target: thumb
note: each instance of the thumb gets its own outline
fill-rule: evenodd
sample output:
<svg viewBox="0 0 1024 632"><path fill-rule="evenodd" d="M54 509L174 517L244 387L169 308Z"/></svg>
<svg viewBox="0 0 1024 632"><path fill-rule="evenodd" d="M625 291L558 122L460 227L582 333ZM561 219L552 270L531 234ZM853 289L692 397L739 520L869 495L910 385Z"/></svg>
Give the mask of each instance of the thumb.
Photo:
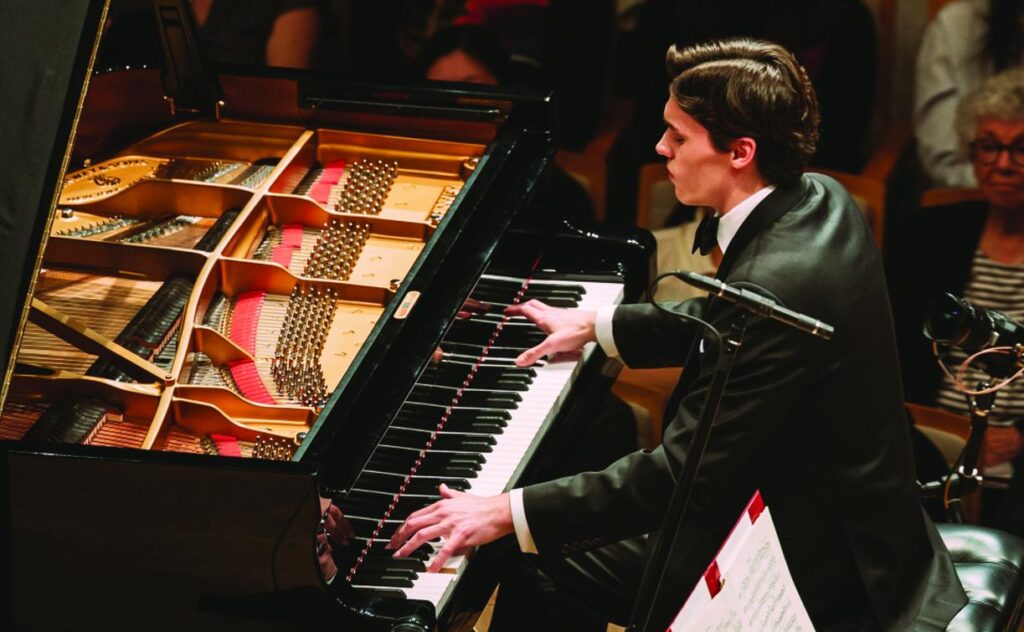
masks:
<svg viewBox="0 0 1024 632"><path fill-rule="evenodd" d="M462 493L458 491L450 489L446 484L442 483L439 486L439 492L443 499L448 499L453 498Z"/></svg>
<svg viewBox="0 0 1024 632"><path fill-rule="evenodd" d="M543 356L547 353L548 344L546 340L540 344L521 353L515 360L515 364L519 367L527 367L532 365L538 361Z"/></svg>

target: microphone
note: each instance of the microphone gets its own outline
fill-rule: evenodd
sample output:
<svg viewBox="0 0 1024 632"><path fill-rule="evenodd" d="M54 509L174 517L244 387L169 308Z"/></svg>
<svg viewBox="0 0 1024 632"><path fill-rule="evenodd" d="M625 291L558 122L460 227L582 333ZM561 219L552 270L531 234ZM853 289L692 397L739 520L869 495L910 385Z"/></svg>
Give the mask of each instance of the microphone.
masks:
<svg viewBox="0 0 1024 632"><path fill-rule="evenodd" d="M780 306L774 301L754 292L734 287L708 276L686 271L678 271L670 273L690 285L708 292L715 296L733 303L750 312L773 319L829 341L835 331L833 327L818 320Z"/></svg>

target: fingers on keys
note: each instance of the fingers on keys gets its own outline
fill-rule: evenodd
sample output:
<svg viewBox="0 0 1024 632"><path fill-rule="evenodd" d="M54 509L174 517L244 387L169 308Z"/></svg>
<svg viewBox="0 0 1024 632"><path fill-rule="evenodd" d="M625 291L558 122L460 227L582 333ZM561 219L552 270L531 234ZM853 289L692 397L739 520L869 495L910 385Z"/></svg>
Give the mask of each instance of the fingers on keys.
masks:
<svg viewBox="0 0 1024 632"><path fill-rule="evenodd" d="M506 308L505 313L510 316L521 316L525 317L536 324L543 330L548 331L545 326L546 317L551 310L555 309L536 299L532 299L524 303L511 305Z"/></svg>

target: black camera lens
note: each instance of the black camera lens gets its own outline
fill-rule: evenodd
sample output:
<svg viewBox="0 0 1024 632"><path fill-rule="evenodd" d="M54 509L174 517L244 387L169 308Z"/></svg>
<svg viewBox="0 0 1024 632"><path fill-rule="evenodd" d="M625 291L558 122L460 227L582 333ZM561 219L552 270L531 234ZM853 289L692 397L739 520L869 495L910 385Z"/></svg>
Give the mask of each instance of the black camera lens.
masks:
<svg viewBox="0 0 1024 632"><path fill-rule="evenodd" d="M942 344L954 345L969 332L970 324L967 313L971 306L963 304L957 297L947 293L942 295L930 305L925 324L925 333L926 337Z"/></svg>
<svg viewBox="0 0 1024 632"><path fill-rule="evenodd" d="M923 332L927 338L945 346L959 348L966 352L971 353L994 346L1012 346L1024 343L1024 327L1013 319L999 311L979 307L966 300L947 293L942 295L932 303L928 311Z"/></svg>

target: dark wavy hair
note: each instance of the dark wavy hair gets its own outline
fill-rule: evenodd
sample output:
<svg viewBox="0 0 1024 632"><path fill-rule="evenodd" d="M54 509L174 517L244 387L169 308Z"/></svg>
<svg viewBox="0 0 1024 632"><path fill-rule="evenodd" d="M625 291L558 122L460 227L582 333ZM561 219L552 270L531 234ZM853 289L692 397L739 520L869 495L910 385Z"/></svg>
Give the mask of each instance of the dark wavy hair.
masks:
<svg viewBox="0 0 1024 632"><path fill-rule="evenodd" d="M727 152L730 141L743 137L753 138L757 144L757 168L764 178L775 185L788 185L796 182L814 153L819 136L820 117L816 95L806 71L786 49L776 44L752 39L740 38L694 45L680 50L673 46L668 50L666 61L671 80L671 93L681 108L708 130L712 141L718 150Z"/></svg>

